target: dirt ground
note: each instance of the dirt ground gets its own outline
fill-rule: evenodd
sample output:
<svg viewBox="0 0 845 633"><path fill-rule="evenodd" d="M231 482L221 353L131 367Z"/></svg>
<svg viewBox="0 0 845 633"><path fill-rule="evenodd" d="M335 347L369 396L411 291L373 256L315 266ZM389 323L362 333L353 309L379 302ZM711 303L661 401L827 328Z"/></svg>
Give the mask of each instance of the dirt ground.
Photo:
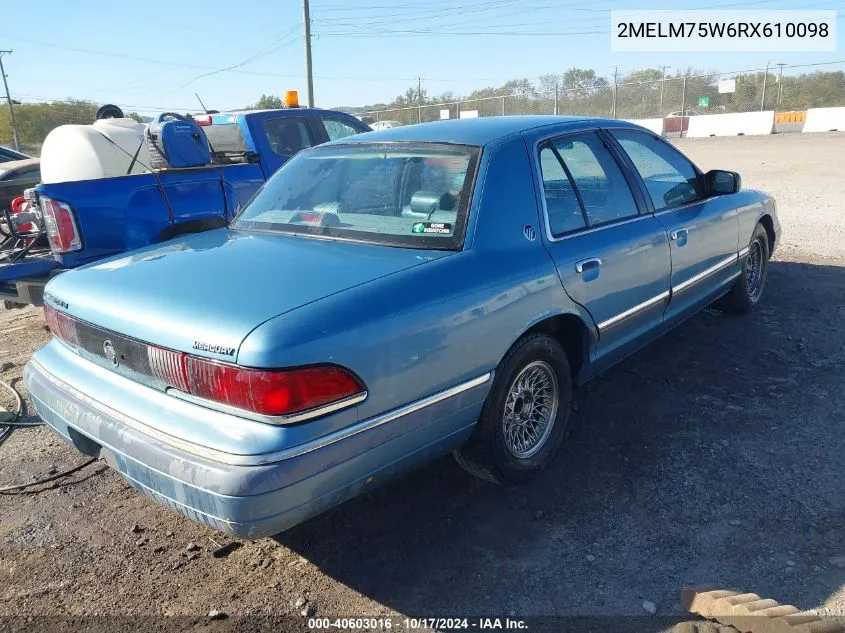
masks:
<svg viewBox="0 0 845 633"><path fill-rule="evenodd" d="M771 264L763 304L749 316L730 317L708 309L578 391L569 436L554 466L531 486L504 489L469 477L448 457L272 539L249 542L219 558L212 553L232 540L173 514L126 486L118 475L101 465L90 466L67 481L26 494L0 495L0 616L91 615L170 616L189 616L179 622L202 629L249 628L242 616L261 614L282 617L276 631L304 623L303 608L319 616L604 616L637 623L631 630L661 630L660 616L682 617L681 587L701 583L739 589L829 615L845 616L845 485L845 390L845 221L843 214L845 134L681 140L678 145L703 167L740 170L746 186L774 192L784 228L783 244ZM0 447L0 486L27 481L84 461L44 427L16 431ZM0 378L18 384L30 353L49 338L39 310L0 311ZM213 621L206 615L214 609L229 615L226 621ZM655 604L658 617L649 619L642 602Z"/></svg>

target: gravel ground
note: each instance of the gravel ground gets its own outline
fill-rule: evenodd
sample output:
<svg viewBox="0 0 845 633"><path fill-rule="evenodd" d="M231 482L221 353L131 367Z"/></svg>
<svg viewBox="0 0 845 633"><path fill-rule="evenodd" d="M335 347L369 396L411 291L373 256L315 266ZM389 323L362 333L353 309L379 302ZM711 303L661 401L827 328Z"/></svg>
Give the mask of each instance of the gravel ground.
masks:
<svg viewBox="0 0 845 633"><path fill-rule="evenodd" d="M240 615L259 614L287 617L286 627L303 622L302 609L320 616L576 615L620 617L614 623L637 622L632 630L660 630L668 625L659 615L683 617L680 589L690 583L736 588L831 615L845 616L845 494L843 490L845 379L845 221L841 216L844 135L782 136L684 140L677 143L705 169L720 167L741 171L745 184L776 195L784 229L783 245L770 266L765 299L752 315L732 318L708 309L578 391L569 437L555 465L534 484L519 488L500 488L466 476L450 459L443 459L275 538L246 543L217 558L212 552L234 541L168 512L126 486L118 475L101 465L90 466L67 481L36 493L0 496L0 616L172 615L185 625L207 630L250 628ZM25 481L80 463L84 459L43 428L18 430L0 446L0 486ZM31 352L48 339L39 310L0 311L0 378L17 383ZM212 609L233 616L225 621L209 621ZM655 604L658 617L649 619L642 602Z"/></svg>

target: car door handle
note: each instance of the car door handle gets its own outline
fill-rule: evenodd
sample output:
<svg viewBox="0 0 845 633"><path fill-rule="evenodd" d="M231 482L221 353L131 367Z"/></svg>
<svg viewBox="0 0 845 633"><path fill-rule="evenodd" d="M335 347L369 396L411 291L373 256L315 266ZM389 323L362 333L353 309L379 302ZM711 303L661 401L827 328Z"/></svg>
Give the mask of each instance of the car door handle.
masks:
<svg viewBox="0 0 845 633"><path fill-rule="evenodd" d="M582 273L588 270L601 266L602 260L598 258L590 258L582 260L575 263L575 269L578 274Z"/></svg>
<svg viewBox="0 0 845 633"><path fill-rule="evenodd" d="M688 231L685 227L680 229L672 230L670 233L671 240L676 241L683 237L685 237L688 235Z"/></svg>

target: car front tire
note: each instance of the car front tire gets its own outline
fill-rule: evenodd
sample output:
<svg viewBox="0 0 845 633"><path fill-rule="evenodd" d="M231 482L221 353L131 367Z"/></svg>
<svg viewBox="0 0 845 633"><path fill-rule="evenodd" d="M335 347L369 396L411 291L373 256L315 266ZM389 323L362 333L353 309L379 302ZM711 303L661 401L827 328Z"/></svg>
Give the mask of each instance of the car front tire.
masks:
<svg viewBox="0 0 845 633"><path fill-rule="evenodd" d="M729 292L718 301L717 307L725 311L740 314L749 312L758 304L762 296L767 274L769 251L768 235L762 224L757 224L749 244L749 251L742 263L742 271Z"/></svg>
<svg viewBox="0 0 845 633"><path fill-rule="evenodd" d="M572 388L569 362L564 351L556 340L544 334L531 334L523 338L514 345L497 368L493 384L473 433L468 442L454 453L456 460L468 472L483 479L497 483L518 484L527 482L549 466L556 454L564 436L570 413Z"/></svg>

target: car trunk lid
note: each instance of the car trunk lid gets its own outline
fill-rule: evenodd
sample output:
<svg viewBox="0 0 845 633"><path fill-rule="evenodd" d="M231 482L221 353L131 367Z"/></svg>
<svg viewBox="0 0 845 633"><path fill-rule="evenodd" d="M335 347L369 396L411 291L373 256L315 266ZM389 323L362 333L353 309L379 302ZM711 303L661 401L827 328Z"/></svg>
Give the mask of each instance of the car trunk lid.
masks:
<svg viewBox="0 0 845 633"><path fill-rule="evenodd" d="M189 236L99 262L56 277L46 288L45 300L54 307L87 325L85 349L105 363L107 354L100 348L111 334L121 341L138 341L199 356L234 362L241 342L256 327L271 318L341 291L450 254L442 251L424 251L278 234L253 233L223 229Z"/></svg>

